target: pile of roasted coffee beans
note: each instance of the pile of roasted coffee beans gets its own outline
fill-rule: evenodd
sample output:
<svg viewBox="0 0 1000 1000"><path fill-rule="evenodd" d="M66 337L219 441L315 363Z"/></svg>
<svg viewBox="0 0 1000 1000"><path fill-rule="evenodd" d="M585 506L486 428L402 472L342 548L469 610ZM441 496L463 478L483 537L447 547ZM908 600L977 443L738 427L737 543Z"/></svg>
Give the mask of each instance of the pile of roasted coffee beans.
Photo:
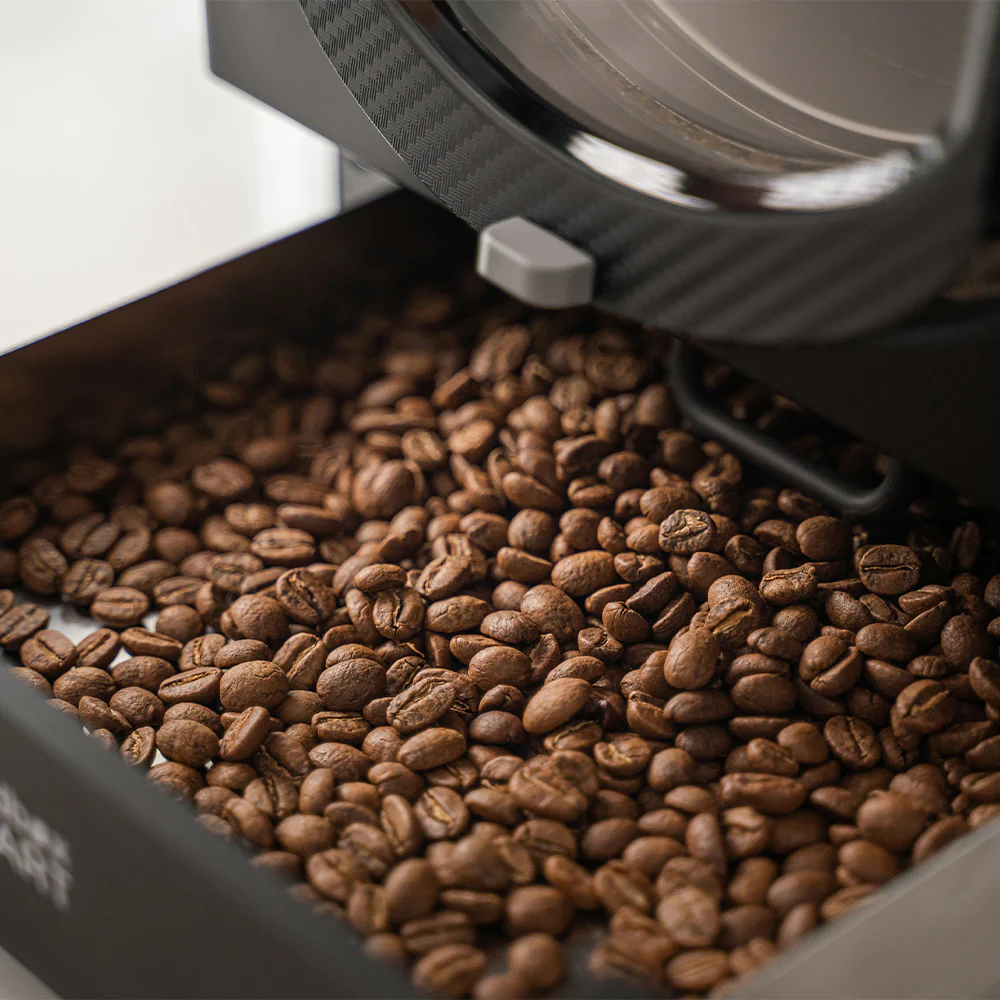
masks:
<svg viewBox="0 0 1000 1000"><path fill-rule="evenodd" d="M582 921L602 925L590 966L595 976L629 975L691 995L723 990L810 930L864 903L882 883L1000 813L1000 577L989 578L987 532L966 513L950 519L919 503L882 529L842 520L799 493L749 481L735 456L684 431L664 383L664 339L608 327L588 314L530 316L424 289L318 351L289 345L246 357L202 388L200 410L156 435L132 437L107 458L83 450L0 506L0 578L89 613L99 627L76 645L48 627L49 610L3 592L0 643L21 658L15 672L156 784L192 804L205 828L255 848L254 865L286 876L296 897L367 935L371 955L411 965L416 988L439 996L493 998L540 996L564 980L563 938ZM756 388L739 398L767 423L795 412ZM488 972L485 950L509 938L501 972Z"/></svg>

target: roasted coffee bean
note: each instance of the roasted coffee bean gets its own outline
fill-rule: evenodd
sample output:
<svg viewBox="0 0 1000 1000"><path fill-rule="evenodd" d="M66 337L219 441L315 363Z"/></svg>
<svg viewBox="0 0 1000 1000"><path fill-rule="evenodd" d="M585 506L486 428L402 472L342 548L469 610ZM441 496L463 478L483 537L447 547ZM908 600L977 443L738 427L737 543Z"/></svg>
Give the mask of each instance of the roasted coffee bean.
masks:
<svg viewBox="0 0 1000 1000"><path fill-rule="evenodd" d="M872 593L883 596L892 596L901 594L912 589L917 584L920 573L920 561L916 553L906 546L894 545L875 545L867 548L863 551L857 561L859 575L863 583Z"/></svg>
<svg viewBox="0 0 1000 1000"><path fill-rule="evenodd" d="M717 533L716 526L710 515L702 511L694 509L680 509L670 514L660 523L658 540L660 548L665 552L676 555L689 556L695 553L713 549Z"/></svg>
<svg viewBox="0 0 1000 1000"><path fill-rule="evenodd" d="M220 743L219 752L223 760L238 761L247 759L261 746L270 731L270 717L266 708L259 706L251 706L242 711L238 717L228 727Z"/></svg>
<svg viewBox="0 0 1000 1000"><path fill-rule="evenodd" d="M125 587L111 587L101 591L90 604L90 612L99 622L119 629L138 624L149 609L150 605L148 597L140 591Z"/></svg>
<svg viewBox="0 0 1000 1000"><path fill-rule="evenodd" d="M181 763L172 761L153 765L147 773L148 779L175 797L184 800L191 800L194 796L204 785L204 780L199 771ZM259 846L265 846L268 842L265 836L261 836Z"/></svg>
<svg viewBox="0 0 1000 1000"><path fill-rule="evenodd" d="M460 795L452 789L444 787L432 787L422 794L414 804L414 812L426 837L431 840L453 839L463 833L469 822L469 813Z"/></svg>
<svg viewBox="0 0 1000 1000"><path fill-rule="evenodd" d="M157 727L163 722L165 714L165 706L155 694L141 687L135 686L121 688L112 695L108 703L111 709L125 717L133 728L140 728L150 726Z"/></svg>
<svg viewBox="0 0 1000 1000"><path fill-rule="evenodd" d="M225 638L217 633L212 633L205 635L199 636L184 645L177 665L182 671L197 668L210 668L215 666L215 657L227 644Z"/></svg>
<svg viewBox="0 0 1000 1000"><path fill-rule="evenodd" d="M61 588L63 596L74 605L89 606L102 591L112 586L115 578L114 568L108 563L102 560L87 558L82 558L70 565L62 577Z"/></svg>
<svg viewBox="0 0 1000 1000"><path fill-rule="evenodd" d="M128 764L145 768L151 765L157 751L155 730L151 727L144 727L136 729L123 740L120 751L122 757Z"/></svg>
<svg viewBox="0 0 1000 1000"><path fill-rule="evenodd" d="M197 668L175 674L162 681L157 690L157 694L165 704L172 705L184 702L193 702L205 705L214 704L219 696L222 671L215 668L203 669Z"/></svg>
<svg viewBox="0 0 1000 1000"><path fill-rule="evenodd" d="M531 675L531 662L527 655L514 647L506 645L493 645L477 651L469 662L469 677L480 690L488 690L498 684L505 684L517 687L525 684Z"/></svg>
<svg viewBox="0 0 1000 1000"><path fill-rule="evenodd" d="M83 696L87 696L108 702L116 689L114 679L105 671L98 668L77 666L59 676L53 683L52 690L54 696L75 706Z"/></svg>
<svg viewBox="0 0 1000 1000"><path fill-rule="evenodd" d="M9 650L18 649L23 643L48 625L50 615L46 609L34 604L25 603L11 607L0 615L0 645Z"/></svg>
<svg viewBox="0 0 1000 1000"><path fill-rule="evenodd" d="M722 803L725 807L750 806L767 815L787 815L802 805L806 796L806 791L801 782L794 778L777 775L748 773L735 773L722 776L720 784Z"/></svg>
<svg viewBox="0 0 1000 1000"><path fill-rule="evenodd" d="M528 702L524 709L523 722L525 730L530 733L543 734L552 731L567 722L589 703L592 687L587 681L577 678L566 677L552 681L541 688Z"/></svg>
<svg viewBox="0 0 1000 1000"><path fill-rule="evenodd" d="M719 932L720 918L718 903L706 892L694 886L686 886L671 893L660 901L656 913L659 922L675 942L686 949L704 947L712 943Z"/></svg>
<svg viewBox="0 0 1000 1000"><path fill-rule="evenodd" d="M136 686L154 693L158 692L162 683L176 674L172 665L164 659L151 656L134 656L115 665L111 671L116 683L122 688ZM83 646L83 642L77 647L79 664L80 651ZM114 645L117 646L117 635L110 633L114 638ZM108 662L114 657L108 657ZM186 700L180 697L180 701Z"/></svg>
<svg viewBox="0 0 1000 1000"><path fill-rule="evenodd" d="M862 720L851 716L836 716L828 721L824 728L824 736L831 751L841 763L853 770L863 770L872 768L878 764L881 754L878 738L870 726Z"/></svg>
<svg viewBox="0 0 1000 1000"><path fill-rule="evenodd" d="M418 989L431 994L448 998L459 998L469 995L473 987L486 971L486 957L484 953L468 944L447 944L433 949L423 956L414 966L412 976L414 984Z"/></svg>
<svg viewBox="0 0 1000 1000"><path fill-rule="evenodd" d="M122 632L120 637L122 645L134 656L144 655L159 657L173 662L177 662L184 645L178 640L170 636L138 627L133 627Z"/></svg>
<svg viewBox="0 0 1000 1000"><path fill-rule="evenodd" d="M574 908L571 900L554 887L542 884L516 887L508 896L506 902L506 931L512 936L541 932L546 932L558 935L565 932L573 918Z"/></svg>
<svg viewBox="0 0 1000 1000"><path fill-rule="evenodd" d="M466 748L466 741L463 735L451 729L434 727L419 732L405 740L398 753L398 760L405 766L417 771L427 770L438 767L461 756Z"/></svg>
<svg viewBox="0 0 1000 1000"><path fill-rule="evenodd" d="M559 642L567 642L573 640L584 624L583 614L575 600L559 588L550 585L542 584L527 591L522 599L521 610L542 634L551 634Z"/></svg>
<svg viewBox="0 0 1000 1000"><path fill-rule="evenodd" d="M871 795L859 808L857 816L858 829L865 838L893 853L899 853L910 848L925 826L928 816L927 812L910 798L895 792L888 791Z"/></svg>
<svg viewBox="0 0 1000 1000"><path fill-rule="evenodd" d="M268 709L276 707L289 692L287 676L275 663L263 660L252 660L239 664L224 672L220 680L219 698L224 708L230 711L242 712L246 709L255 706L260 706Z"/></svg>
<svg viewBox="0 0 1000 1000"><path fill-rule="evenodd" d="M21 646L19 653L22 664L34 670L47 679L52 681L75 664L78 656L78 650L66 636L55 630L44 629L38 632Z"/></svg>
<svg viewBox="0 0 1000 1000"><path fill-rule="evenodd" d="M692 690L704 687L713 679L721 649L718 637L706 628L692 628L677 637L672 641L663 665L663 673L668 684L675 688Z"/></svg>
<svg viewBox="0 0 1000 1000"><path fill-rule="evenodd" d="M384 667L373 659L354 658L333 663L320 675L316 683L316 689L328 709L340 711L359 711L372 699L379 697L386 688L386 672Z"/></svg>
<svg viewBox="0 0 1000 1000"><path fill-rule="evenodd" d="M587 806L589 797L597 792L597 779L591 761L577 751L558 751L550 755L535 757L513 775L509 787L519 806L530 814L563 822L571 822L580 816Z"/></svg>
<svg viewBox="0 0 1000 1000"><path fill-rule="evenodd" d="M219 740L212 731L200 723L189 720L177 720L164 723L158 731L156 741L157 747L166 758L196 768L204 766L215 756L219 749Z"/></svg>
<svg viewBox="0 0 1000 1000"><path fill-rule="evenodd" d="M906 662L916 653L918 646L916 638L900 626L886 623L876 623L863 627L856 635L856 647L866 655L880 659L896 662Z"/></svg>

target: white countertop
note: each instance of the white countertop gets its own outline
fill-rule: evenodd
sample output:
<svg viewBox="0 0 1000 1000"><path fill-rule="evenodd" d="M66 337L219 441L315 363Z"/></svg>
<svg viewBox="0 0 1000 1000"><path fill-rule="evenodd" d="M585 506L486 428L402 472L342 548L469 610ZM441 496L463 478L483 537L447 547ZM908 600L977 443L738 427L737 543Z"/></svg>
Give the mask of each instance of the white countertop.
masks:
<svg viewBox="0 0 1000 1000"><path fill-rule="evenodd" d="M203 0L0 0L0 131L4 146L0 173L0 352L59 329L337 213L336 150L329 142L215 78L208 73Z"/></svg>

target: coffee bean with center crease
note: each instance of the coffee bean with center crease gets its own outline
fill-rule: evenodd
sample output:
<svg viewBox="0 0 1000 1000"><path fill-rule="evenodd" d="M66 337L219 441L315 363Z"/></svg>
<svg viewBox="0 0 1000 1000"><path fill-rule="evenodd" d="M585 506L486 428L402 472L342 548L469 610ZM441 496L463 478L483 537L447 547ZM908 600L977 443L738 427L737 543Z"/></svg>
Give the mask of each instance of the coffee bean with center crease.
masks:
<svg viewBox="0 0 1000 1000"><path fill-rule="evenodd" d="M269 733L271 720L267 709L261 706L251 706L245 710L231 723L221 741L219 750L222 760L238 761L247 759L259 748Z"/></svg>
<svg viewBox="0 0 1000 1000"><path fill-rule="evenodd" d="M44 538L36 537L24 543L19 550L19 560L21 580L28 589L38 594L49 595L59 592L68 567L66 557L53 543Z"/></svg>
<svg viewBox="0 0 1000 1000"><path fill-rule="evenodd" d="M372 613L374 625L381 635L388 639L399 642L404 642L414 637L419 631L424 618L425 608L424 600L416 590L410 587L404 587L399 589L383 590L376 597Z"/></svg>
<svg viewBox="0 0 1000 1000"><path fill-rule="evenodd" d="M472 578L471 564L466 557L449 555L439 557L433 560L425 567L416 581L415 588L420 594L430 601L437 601L457 594Z"/></svg>
<svg viewBox="0 0 1000 1000"><path fill-rule="evenodd" d="M131 655L148 655L162 658L176 663L184 645L175 638L139 627L134 627L121 632L121 642Z"/></svg>
<svg viewBox="0 0 1000 1000"><path fill-rule="evenodd" d="M830 719L824 727L824 736L831 751L841 763L853 770L866 770L874 767L878 764L881 754L878 738L870 726L862 720L852 716L841 715Z"/></svg>
<svg viewBox="0 0 1000 1000"><path fill-rule="evenodd" d="M78 654L77 648L65 635L55 630L46 629L38 632L21 646L19 653L22 664L36 671L49 680L53 680L75 664Z"/></svg>
<svg viewBox="0 0 1000 1000"><path fill-rule="evenodd" d="M857 561L859 575L866 588L879 596L895 596L914 589L919 579L921 565L918 555L907 546L884 544L867 547L861 554Z"/></svg>
<svg viewBox="0 0 1000 1000"><path fill-rule="evenodd" d="M809 563L804 566L785 569L776 569L763 575L759 588L761 596L766 600L777 605L791 605L803 603L811 598L816 591L818 581L815 570Z"/></svg>
<svg viewBox="0 0 1000 1000"><path fill-rule="evenodd" d="M417 681L394 698L388 709L387 716L389 722L399 733L406 735L429 727L444 715L456 700L457 692L454 686L446 680L435 678L428 678Z"/></svg>
<svg viewBox="0 0 1000 1000"><path fill-rule="evenodd" d="M530 814L567 823L575 821L586 810L590 797L597 792L597 779L593 764L581 754L571 751L559 751L551 755L541 755L530 760L513 775L509 785L510 791L520 807Z"/></svg>
<svg viewBox="0 0 1000 1000"><path fill-rule="evenodd" d="M892 726L897 735L929 734L944 728L954 720L958 706L948 689L934 680L918 680L903 690L897 698L892 711Z"/></svg>
<svg viewBox="0 0 1000 1000"><path fill-rule="evenodd" d="M143 768L149 767L154 759L157 751L155 729L151 727L142 727L135 730L124 739L121 745L120 752L123 760L130 765Z"/></svg>
<svg viewBox="0 0 1000 1000"><path fill-rule="evenodd" d="M659 525L658 545L663 551L674 555L689 556L695 553L713 549L717 533L716 525L709 514L697 509L682 509L673 512Z"/></svg>
<svg viewBox="0 0 1000 1000"><path fill-rule="evenodd" d="M222 671L215 668L203 669L196 668L173 675L162 681L157 690L157 694L165 704L171 705L183 702L194 702L207 705L215 703L219 697L220 685L222 678Z"/></svg>
<svg viewBox="0 0 1000 1000"><path fill-rule="evenodd" d="M849 646L844 640L831 636L820 636L805 647L799 661L799 676L816 692L826 698L836 698L846 693L859 681L862 670L862 656L856 648Z"/></svg>
<svg viewBox="0 0 1000 1000"><path fill-rule="evenodd" d="M88 606L104 590L112 586L115 578L114 568L107 561L90 558L83 558L76 561L69 566L62 578L61 587L63 596L73 605Z"/></svg>
<svg viewBox="0 0 1000 1000"><path fill-rule="evenodd" d="M425 836L431 840L453 839L465 831L469 822L469 812L460 795L452 789L444 787L433 787L422 793L414 804L414 812Z"/></svg>
<svg viewBox="0 0 1000 1000"><path fill-rule="evenodd" d="M486 955L481 951L467 944L447 944L428 952L413 968L413 980L418 989L431 994L447 998L459 998L469 995L473 986L486 972Z"/></svg>
<svg viewBox="0 0 1000 1000"><path fill-rule="evenodd" d="M0 616L0 646L9 650L18 649L23 643L48 625L50 615L46 609L40 606L28 603L13 606Z"/></svg>
<svg viewBox="0 0 1000 1000"><path fill-rule="evenodd" d="M148 597L140 591L125 587L110 587L100 592L90 605L90 613L99 621L112 627L121 628L138 624L149 609L150 605Z"/></svg>

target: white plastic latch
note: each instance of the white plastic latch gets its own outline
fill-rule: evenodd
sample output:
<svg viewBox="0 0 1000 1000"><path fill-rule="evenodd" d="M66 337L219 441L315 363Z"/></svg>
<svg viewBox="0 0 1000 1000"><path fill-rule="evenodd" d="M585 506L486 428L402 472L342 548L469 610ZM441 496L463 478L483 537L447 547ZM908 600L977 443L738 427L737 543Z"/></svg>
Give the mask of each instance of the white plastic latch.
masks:
<svg viewBox="0 0 1000 1000"><path fill-rule="evenodd" d="M490 225L480 232L476 267L479 274L515 297L531 305L549 308L558 308L585 304L592 301L596 267L594 258L567 241L523 217L513 217Z"/></svg>

